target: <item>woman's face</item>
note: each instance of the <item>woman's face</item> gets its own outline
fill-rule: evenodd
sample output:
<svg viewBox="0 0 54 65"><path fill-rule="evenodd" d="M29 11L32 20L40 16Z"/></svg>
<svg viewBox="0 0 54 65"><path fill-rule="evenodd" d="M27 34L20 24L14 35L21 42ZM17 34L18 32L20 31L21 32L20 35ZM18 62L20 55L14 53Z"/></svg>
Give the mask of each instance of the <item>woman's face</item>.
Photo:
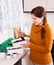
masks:
<svg viewBox="0 0 54 65"><path fill-rule="evenodd" d="M33 14L31 15L32 17L32 19L36 26L37 25L43 24L43 21L44 17L42 16L41 18L37 17Z"/></svg>

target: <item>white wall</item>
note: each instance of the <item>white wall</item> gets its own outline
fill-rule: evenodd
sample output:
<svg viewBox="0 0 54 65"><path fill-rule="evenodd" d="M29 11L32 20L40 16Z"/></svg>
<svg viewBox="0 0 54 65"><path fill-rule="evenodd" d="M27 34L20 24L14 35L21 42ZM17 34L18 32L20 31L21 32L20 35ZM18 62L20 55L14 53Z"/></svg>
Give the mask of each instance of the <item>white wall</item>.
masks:
<svg viewBox="0 0 54 65"><path fill-rule="evenodd" d="M23 17L22 15L23 19L21 20L23 20L21 24L22 28L21 28L23 32L25 32L27 34L31 33L30 32L30 30L32 22L31 15L28 13L23 13Z"/></svg>
<svg viewBox="0 0 54 65"><path fill-rule="evenodd" d="M47 13L47 16L48 22L51 26L54 32L54 13Z"/></svg>

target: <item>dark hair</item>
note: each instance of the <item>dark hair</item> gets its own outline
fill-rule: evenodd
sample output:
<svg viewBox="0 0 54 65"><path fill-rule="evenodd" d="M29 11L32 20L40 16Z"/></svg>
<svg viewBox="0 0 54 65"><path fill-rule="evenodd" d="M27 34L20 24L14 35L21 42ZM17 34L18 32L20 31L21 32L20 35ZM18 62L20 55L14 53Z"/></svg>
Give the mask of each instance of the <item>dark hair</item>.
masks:
<svg viewBox="0 0 54 65"><path fill-rule="evenodd" d="M41 18L43 15L44 17L42 28L41 33L41 37L44 38L45 30L44 25L45 27L46 18L46 14L45 10L42 6L38 6L34 8L33 8L31 12L31 14L34 14L34 16Z"/></svg>

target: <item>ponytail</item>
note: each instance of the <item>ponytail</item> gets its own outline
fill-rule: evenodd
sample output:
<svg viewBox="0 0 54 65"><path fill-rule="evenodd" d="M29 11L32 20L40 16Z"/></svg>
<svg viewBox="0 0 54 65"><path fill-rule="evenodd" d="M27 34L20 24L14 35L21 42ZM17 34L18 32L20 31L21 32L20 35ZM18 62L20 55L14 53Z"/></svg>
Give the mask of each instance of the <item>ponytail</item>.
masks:
<svg viewBox="0 0 54 65"><path fill-rule="evenodd" d="M46 21L46 17L44 17L42 28L41 33L41 37L44 38L45 34L45 27L44 29Z"/></svg>

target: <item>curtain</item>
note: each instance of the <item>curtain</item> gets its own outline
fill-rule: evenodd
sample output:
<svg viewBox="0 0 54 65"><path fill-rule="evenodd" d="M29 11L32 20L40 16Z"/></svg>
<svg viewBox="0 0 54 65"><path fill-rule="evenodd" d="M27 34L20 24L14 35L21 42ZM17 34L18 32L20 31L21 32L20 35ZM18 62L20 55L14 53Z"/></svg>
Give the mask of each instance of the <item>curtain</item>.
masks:
<svg viewBox="0 0 54 65"><path fill-rule="evenodd" d="M22 10L22 0L0 0L0 39L2 39L3 40L3 38L13 37L13 28L14 26L18 26L21 27L21 21L23 20L21 18L23 18L22 14L23 14L23 10ZM3 37L2 36L3 36ZM2 37L2 38L1 37Z"/></svg>

